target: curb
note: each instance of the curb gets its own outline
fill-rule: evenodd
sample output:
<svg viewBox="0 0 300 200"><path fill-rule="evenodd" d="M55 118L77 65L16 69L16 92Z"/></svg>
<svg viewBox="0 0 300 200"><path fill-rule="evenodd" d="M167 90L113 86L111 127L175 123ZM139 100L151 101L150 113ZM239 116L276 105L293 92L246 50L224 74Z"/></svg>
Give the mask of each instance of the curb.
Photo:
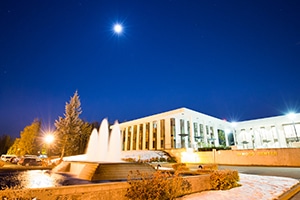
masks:
<svg viewBox="0 0 300 200"><path fill-rule="evenodd" d="M300 183L299 183L295 185L288 191L279 196L278 200L288 200L290 199L295 195L300 192Z"/></svg>

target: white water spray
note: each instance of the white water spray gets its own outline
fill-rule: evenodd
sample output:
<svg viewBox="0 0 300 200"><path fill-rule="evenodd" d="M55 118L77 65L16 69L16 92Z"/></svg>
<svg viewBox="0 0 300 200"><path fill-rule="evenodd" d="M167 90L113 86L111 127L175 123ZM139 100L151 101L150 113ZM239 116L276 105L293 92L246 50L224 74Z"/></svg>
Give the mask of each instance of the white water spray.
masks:
<svg viewBox="0 0 300 200"><path fill-rule="evenodd" d="M86 153L86 161L97 162L120 162L121 160L121 134L118 122L116 121L110 134L109 135L109 130L108 123L107 119L103 119L99 129L99 133L96 129L93 130L91 135L89 141Z"/></svg>

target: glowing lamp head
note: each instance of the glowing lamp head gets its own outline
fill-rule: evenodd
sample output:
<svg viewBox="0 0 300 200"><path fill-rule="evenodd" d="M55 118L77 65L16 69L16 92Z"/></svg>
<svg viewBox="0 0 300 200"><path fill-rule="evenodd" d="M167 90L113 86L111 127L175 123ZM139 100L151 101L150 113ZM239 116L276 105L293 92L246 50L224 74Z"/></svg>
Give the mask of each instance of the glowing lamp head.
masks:
<svg viewBox="0 0 300 200"><path fill-rule="evenodd" d="M45 138L46 143L51 144L54 140L54 136L49 134L49 136L48 134Z"/></svg>
<svg viewBox="0 0 300 200"><path fill-rule="evenodd" d="M114 32L118 34L120 34L122 32L123 28L120 24L115 24L114 27Z"/></svg>

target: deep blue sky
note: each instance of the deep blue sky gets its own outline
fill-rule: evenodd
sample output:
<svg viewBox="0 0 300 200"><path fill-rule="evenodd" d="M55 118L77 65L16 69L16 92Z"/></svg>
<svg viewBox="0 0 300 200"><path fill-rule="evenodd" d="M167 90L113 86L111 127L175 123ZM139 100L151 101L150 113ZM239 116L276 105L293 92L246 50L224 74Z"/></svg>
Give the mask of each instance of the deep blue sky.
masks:
<svg viewBox="0 0 300 200"><path fill-rule="evenodd" d="M125 0L116 1L84 0L69 1L53 0L28 0L24 1L10 0L1 0L0 8L0 135L7 134L17 137L22 130L36 118L42 119L44 125L54 127L54 121L65 113L65 105L77 89L80 96L82 111L81 118L89 122L100 121L106 117L112 122L116 120L122 122L178 108L185 107L229 121L234 120L242 120L281 115L293 108L299 111L300 101L300 1L276 0L231 1L215 0ZM121 22L125 28L123 34L117 35L112 31L113 23Z"/></svg>

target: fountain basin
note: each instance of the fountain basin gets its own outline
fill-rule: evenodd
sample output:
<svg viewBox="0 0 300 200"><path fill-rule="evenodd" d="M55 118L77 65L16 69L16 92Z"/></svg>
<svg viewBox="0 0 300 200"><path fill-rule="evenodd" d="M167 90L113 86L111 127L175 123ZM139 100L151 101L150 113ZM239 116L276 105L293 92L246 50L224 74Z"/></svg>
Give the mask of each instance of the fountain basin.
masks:
<svg viewBox="0 0 300 200"><path fill-rule="evenodd" d="M150 165L145 163L127 162L98 162L76 161L63 161L51 171L57 173L69 174L76 178L84 180L93 181L97 182L98 181L122 181L127 180L129 173L138 171L142 173L152 174L156 170Z"/></svg>

